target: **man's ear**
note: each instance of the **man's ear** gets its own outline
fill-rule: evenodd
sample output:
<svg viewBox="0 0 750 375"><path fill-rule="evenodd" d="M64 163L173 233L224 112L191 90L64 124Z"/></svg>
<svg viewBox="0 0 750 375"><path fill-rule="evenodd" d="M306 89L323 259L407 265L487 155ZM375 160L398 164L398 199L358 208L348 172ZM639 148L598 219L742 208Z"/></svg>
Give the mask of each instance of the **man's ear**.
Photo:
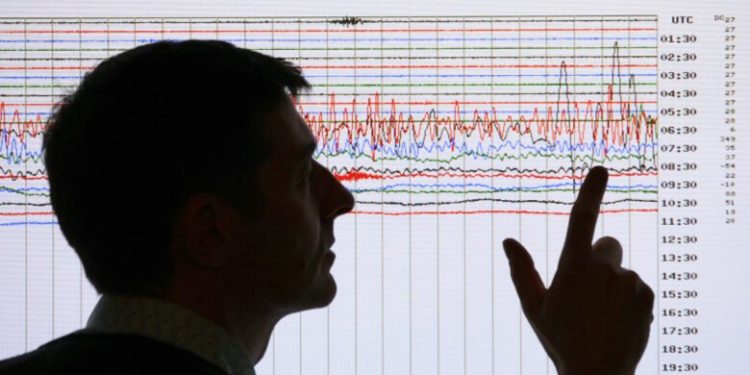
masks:
<svg viewBox="0 0 750 375"><path fill-rule="evenodd" d="M191 263L198 267L215 269L220 268L226 263L229 248L233 243L237 222L237 214L236 210L215 194L203 193L192 195L187 199L179 213L176 221L177 225L175 232L176 256L185 258Z"/></svg>

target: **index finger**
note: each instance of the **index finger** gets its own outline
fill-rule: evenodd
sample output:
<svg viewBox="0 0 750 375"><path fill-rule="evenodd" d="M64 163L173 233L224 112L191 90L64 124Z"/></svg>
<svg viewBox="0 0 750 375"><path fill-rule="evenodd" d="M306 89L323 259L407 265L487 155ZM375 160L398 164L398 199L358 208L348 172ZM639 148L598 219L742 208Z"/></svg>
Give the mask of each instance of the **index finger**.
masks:
<svg viewBox="0 0 750 375"><path fill-rule="evenodd" d="M608 178L608 174L606 168L598 166L591 169L582 184L577 198L572 208L568 226L568 230L563 251L563 255L570 254L587 250L591 251L594 233L601 203L606 187Z"/></svg>

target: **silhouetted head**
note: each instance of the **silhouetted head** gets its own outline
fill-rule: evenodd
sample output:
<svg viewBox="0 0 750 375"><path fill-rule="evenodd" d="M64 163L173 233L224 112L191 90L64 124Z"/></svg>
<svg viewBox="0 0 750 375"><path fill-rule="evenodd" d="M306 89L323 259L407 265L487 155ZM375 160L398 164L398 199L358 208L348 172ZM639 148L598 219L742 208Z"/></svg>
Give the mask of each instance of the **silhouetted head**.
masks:
<svg viewBox="0 0 750 375"><path fill-rule="evenodd" d="M164 42L141 46L109 58L85 76L77 90L62 100L54 110L44 137L45 162L49 179L52 205L66 239L81 258L87 276L98 292L135 295L162 295L177 287L190 287L191 283L201 283L208 293L220 292L296 309L327 304L335 293L335 284L328 273L333 257L328 249L333 240L332 228L333 218L352 209L352 197L327 170L311 159L316 140L291 103L298 91L310 87L297 68L286 61L217 41Z"/></svg>

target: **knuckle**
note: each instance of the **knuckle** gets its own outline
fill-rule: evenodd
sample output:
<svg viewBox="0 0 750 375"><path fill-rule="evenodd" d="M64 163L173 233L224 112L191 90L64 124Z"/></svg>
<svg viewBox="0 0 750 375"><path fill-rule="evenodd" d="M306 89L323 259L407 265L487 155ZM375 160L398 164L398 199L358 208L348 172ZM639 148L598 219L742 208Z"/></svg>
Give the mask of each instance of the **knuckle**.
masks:
<svg viewBox="0 0 750 375"><path fill-rule="evenodd" d="M643 292L649 300L654 300L655 296L655 295L651 287L650 288L647 284L643 283L642 288L643 288Z"/></svg>
<svg viewBox="0 0 750 375"><path fill-rule="evenodd" d="M622 283L626 286L631 287L635 287L640 281L640 277L634 271L630 270L623 270L620 277L621 277Z"/></svg>
<svg viewBox="0 0 750 375"><path fill-rule="evenodd" d="M653 306L654 301L655 299L655 295L653 291L649 286L644 283L642 286L642 291L643 297L645 301L648 306Z"/></svg>
<svg viewBox="0 0 750 375"><path fill-rule="evenodd" d="M597 245L605 247L619 248L623 248L622 247L620 243L616 238L609 236L604 236L599 238L596 242Z"/></svg>
<svg viewBox="0 0 750 375"><path fill-rule="evenodd" d="M620 277L618 267L608 262L602 260L600 263L601 265L602 272L605 277L606 278L615 282L617 282L618 278Z"/></svg>

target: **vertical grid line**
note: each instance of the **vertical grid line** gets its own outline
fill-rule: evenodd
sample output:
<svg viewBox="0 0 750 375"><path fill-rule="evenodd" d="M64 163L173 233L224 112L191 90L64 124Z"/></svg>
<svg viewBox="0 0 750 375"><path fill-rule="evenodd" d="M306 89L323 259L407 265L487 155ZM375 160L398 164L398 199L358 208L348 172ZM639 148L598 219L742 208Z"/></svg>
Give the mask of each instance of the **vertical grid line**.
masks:
<svg viewBox="0 0 750 375"><path fill-rule="evenodd" d="M490 306L490 326L492 327L491 334L492 355L490 355L490 363L492 366L492 375L495 375L496 366L495 359L495 268L495 251L497 250L495 242L495 209L495 194L497 190L495 190L495 155L493 151L489 151L490 163L490 169L493 173L490 179L490 183L492 190L490 205L491 214L490 215L490 278L491 282L490 287L490 298L492 302ZM495 19L490 17L490 99L495 100ZM496 130L499 135L499 124L493 122L490 131L490 145L493 143L492 138L492 131ZM494 104L490 107L494 109ZM492 129L497 127L498 129Z"/></svg>
<svg viewBox="0 0 750 375"><path fill-rule="evenodd" d="M492 189L490 207L491 207L490 224L490 238L491 242L490 249L490 258L491 284L490 288L491 296L491 360L492 375L496 374L496 365L495 356L496 352L495 325L495 275L495 254L496 250L495 225L496 214L495 207L495 198L496 194L495 183L495 178L496 174L492 172L491 181ZM490 76L490 98L494 101L495 79L495 61L494 57L495 49L494 18L490 18ZM493 143L492 132L494 128L500 126L496 123L492 123L490 130L491 140L489 149L490 165L491 171L495 172L495 155L492 147ZM494 104L490 107L494 109Z"/></svg>
<svg viewBox="0 0 750 375"><path fill-rule="evenodd" d="M298 313L299 335L298 345L299 349L298 358L298 372L302 375L303 369L302 363L303 361L303 321L304 313ZM302 31L301 27L302 25L301 20L297 23L297 65L302 67L302 54L301 47ZM326 65L329 63L326 61Z"/></svg>
<svg viewBox="0 0 750 375"><path fill-rule="evenodd" d="M29 286L28 265L28 194L24 194L25 219L24 230L24 276L25 280L24 291L25 295L24 308L24 341L25 351L29 351L28 332L29 326L28 321L29 317L28 286ZM29 119L28 106L28 36L27 32L28 24L27 18L24 22L23 36L24 34L24 48L23 52L24 60L24 85L23 89L24 95L24 111L25 119ZM24 173L28 173L28 169L27 162L24 162ZM24 187L28 190L28 178L24 182Z"/></svg>
<svg viewBox="0 0 750 375"><path fill-rule="evenodd" d="M276 360L277 360L276 339L276 332L272 331L271 337L272 355L272 374L276 375L276 369L277 365ZM271 38L270 42L271 44L271 55L275 56L276 53L275 48L275 19L271 17L271 28L270 32Z"/></svg>
<svg viewBox="0 0 750 375"><path fill-rule="evenodd" d="M632 241L631 239L632 227L632 188L631 190L632 183L632 174L629 173L627 178L628 184L628 263L628 268L632 268L632 249L631 245ZM627 31L628 64L628 85L630 86L632 81L634 84L633 77L634 77L631 72L631 63L632 65L631 57L632 53L631 44L631 17L628 17L627 25L628 33ZM627 90L628 94L627 103L635 103L634 98L631 97L631 89ZM628 171L631 171L632 163L631 165L632 159L628 154ZM628 106L628 113L626 114L628 123L630 122L631 111ZM635 90L636 86L632 86ZM630 141L628 138L628 145ZM638 157L640 158L640 153Z"/></svg>
<svg viewBox="0 0 750 375"><path fill-rule="evenodd" d="M549 241L550 237L549 232L549 180L545 180L545 263L545 282L548 288L550 286L549 269ZM549 103L549 91L548 87L549 81L549 27L549 17L545 17L544 20L545 50L544 56L545 66L545 89L544 91L545 103ZM549 171L549 153L547 153L544 158L545 162L545 170ZM549 375L550 369L550 361L547 357L546 364L546 373ZM549 139L545 140L549 145Z"/></svg>
<svg viewBox="0 0 750 375"><path fill-rule="evenodd" d="M466 196L466 177L464 174L463 181L463 200L464 214L462 215L463 235L463 322L463 366L464 374L467 374L467 290L466 257L467 250L466 247L467 243L466 232L466 214L465 212L467 207ZM463 17L462 28L462 99L465 104L466 102L466 19ZM463 170L466 170L466 154L464 154L462 162ZM466 136L464 133L464 144L466 144Z"/></svg>
<svg viewBox="0 0 750 375"><path fill-rule="evenodd" d="M358 224L358 218L355 214L354 219L354 295L354 369L355 374L358 374L358 361L359 353L358 342L359 338L358 331L358 297L359 299L358 290L358 255L359 251L358 236L359 227ZM353 72L353 86L352 95L356 98L358 93L357 90L357 60L358 56L357 51L357 24L356 22L352 25L353 39L353 58L352 62ZM355 147L354 155L355 154L353 166L355 171L357 167L357 159L358 155ZM354 188L356 191L358 184L356 179L354 182Z"/></svg>
<svg viewBox="0 0 750 375"><path fill-rule="evenodd" d="M521 56L522 50L522 40L521 35L522 17L517 17L517 51L518 71L517 86L518 101L517 108L519 117L521 113L521 106L522 88L521 84L522 78L522 60ZM519 370L522 375L523 373L523 314L520 305L518 309L519 347ZM518 210L522 211L522 189L520 188L522 185L522 178L519 172L518 183L519 183L518 196ZM518 214L518 240L522 243L523 239L522 224L523 226L522 216ZM521 147L518 147L518 171L522 170L522 158ZM517 124L519 128L518 137L518 143L521 143L520 121L517 118L514 125Z"/></svg>
<svg viewBox="0 0 750 375"><path fill-rule="evenodd" d="M381 323L380 328L381 332L381 375L385 375L385 295L384 291L385 275L385 258L384 254L385 250L385 238L384 231L385 215L380 215L380 243L381 247L380 252L381 280L380 284L381 300L380 313ZM383 65L384 61L384 36L383 19L381 18L379 23L380 27L380 97L384 99L384 69ZM385 212L384 180L381 178L381 212ZM385 171L384 158L380 157L381 166L381 170ZM381 104L379 116L383 118L383 107Z"/></svg>
<svg viewBox="0 0 750 375"><path fill-rule="evenodd" d="M325 97L330 99L330 92L328 92L330 85L330 68L328 62L329 61L330 49L329 43L330 37L329 30L330 32L330 22L326 22L325 31L325 59L326 57L325 80L326 88ZM326 307L326 371L328 375L330 375L330 365L331 361L330 348L330 337L331 333L330 318L330 305ZM326 162L326 166L330 171L330 157L327 153L325 157ZM330 119L330 115L328 115L325 119Z"/></svg>
<svg viewBox="0 0 750 375"><path fill-rule="evenodd" d="M412 190L409 189L408 193L409 205L408 225L409 231L409 374L413 374L413 304L412 299L413 295L412 274L412 257L413 247L412 224ZM407 42L408 46L407 53L407 77L408 81L407 90L407 105L408 113L412 114L412 69L411 65L412 43L411 18L407 18ZM408 167L410 171L412 170L411 145L414 141L413 136L413 131L408 131L409 147L407 153ZM409 174L408 181L411 188L412 183L412 174Z"/></svg>
<svg viewBox="0 0 750 375"><path fill-rule="evenodd" d="M437 375L441 374L440 358L441 356L441 297L441 285L440 281L441 269L441 262L440 257L441 253L440 238L440 193L438 188L435 199L437 215L436 216L436 309L437 314L436 325L436 332L437 336L436 343L436 361ZM435 26L435 65L436 69L435 80L435 113L439 117L440 89L439 83L440 67L440 47L439 30L440 26L439 19L436 19ZM436 170L439 170L440 148L435 146L436 154ZM439 174L436 174L436 184L440 184ZM439 128L436 139L439 140Z"/></svg>
<svg viewBox="0 0 750 375"><path fill-rule="evenodd" d="M54 227L51 228L53 229L51 238L52 242L51 257L51 290L52 294L51 303L51 337L55 338L55 261L54 232ZM50 22L51 39L50 58L50 70L51 90L54 94L54 77L55 73L54 66L55 59L54 54L55 48L54 44L55 38L54 28L55 22ZM55 101L52 96L50 101ZM79 65L81 60L79 58Z"/></svg>

